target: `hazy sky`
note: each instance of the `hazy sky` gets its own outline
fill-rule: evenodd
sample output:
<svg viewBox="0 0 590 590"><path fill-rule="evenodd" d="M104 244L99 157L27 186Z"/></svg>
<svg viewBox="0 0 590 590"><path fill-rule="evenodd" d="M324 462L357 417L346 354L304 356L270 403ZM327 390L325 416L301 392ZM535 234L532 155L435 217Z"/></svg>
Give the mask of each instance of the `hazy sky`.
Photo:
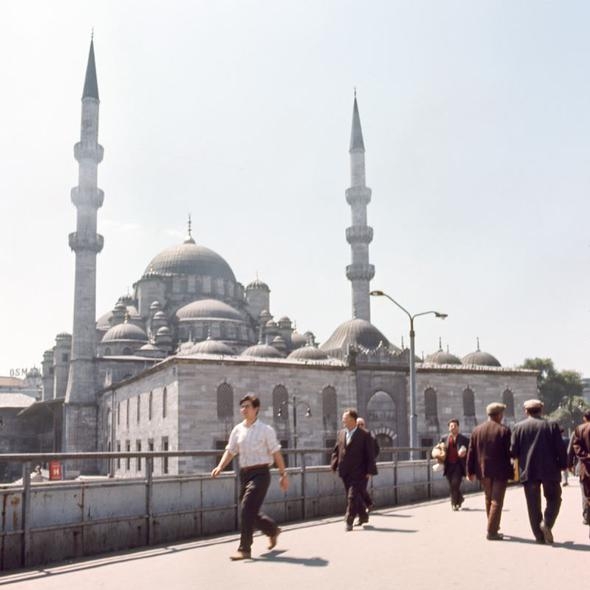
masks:
<svg viewBox="0 0 590 590"><path fill-rule="evenodd" d="M551 356L560 369L574 369L590 377L590 3L569 1L317 0L213 1L21 1L0 4L0 258L2 333L0 340L0 376L15 368L37 366L59 331L72 331L74 258L66 238L76 227L70 189L78 183L72 145L79 140L81 96L91 31L93 26L100 98L100 142L106 151L98 179L106 197L97 222L106 244L98 259L97 313L101 315L129 290L158 252L185 239L187 213L192 213L195 240L222 255L244 286L257 276L271 287L271 314L291 317L300 332L312 330L321 343L351 314L351 292L344 270L351 257L344 233L351 215L343 193L350 183L348 148L355 85L366 147L367 183L374 191L367 218L375 233L369 255L377 270L371 288L385 290L413 313L434 308L450 314L446 321L422 317L416 321L416 350L428 354L438 349L438 337L459 357L476 349L476 339L506 367L533 356ZM387 300L372 300L372 321L396 344L408 331L408 319Z"/></svg>

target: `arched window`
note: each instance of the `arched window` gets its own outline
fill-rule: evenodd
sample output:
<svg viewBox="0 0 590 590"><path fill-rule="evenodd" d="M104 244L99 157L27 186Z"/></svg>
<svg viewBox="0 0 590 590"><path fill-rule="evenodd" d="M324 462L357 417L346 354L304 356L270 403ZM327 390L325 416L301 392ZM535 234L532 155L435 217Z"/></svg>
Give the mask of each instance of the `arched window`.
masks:
<svg viewBox="0 0 590 590"><path fill-rule="evenodd" d="M273 414L274 418L277 423L287 425L289 417L288 397L288 393L286 389L283 385L279 385L274 388L272 395L273 405Z"/></svg>
<svg viewBox="0 0 590 590"><path fill-rule="evenodd" d="M217 415L220 420L229 419L233 419L234 392L232 388L228 383L224 382L217 389Z"/></svg>
<svg viewBox="0 0 590 590"><path fill-rule="evenodd" d="M474 393L468 386L463 392L463 413L465 417L475 417L475 404Z"/></svg>
<svg viewBox="0 0 590 590"><path fill-rule="evenodd" d="M425 419L438 419L437 399L437 395L436 391L432 388L427 388L424 393Z"/></svg>
<svg viewBox="0 0 590 590"><path fill-rule="evenodd" d="M322 391L322 412L324 428L327 430L333 431L338 429L337 400L336 392L333 386L327 386Z"/></svg>
<svg viewBox="0 0 590 590"><path fill-rule="evenodd" d="M385 424L395 429L397 425L397 413L395 403L389 394L383 391L378 391L372 395L367 404L367 417L369 429L372 429L376 423Z"/></svg>
<svg viewBox="0 0 590 590"><path fill-rule="evenodd" d="M506 405L505 416L510 418L514 418L515 414L514 407L514 393L509 389L505 389L502 395L502 403Z"/></svg>

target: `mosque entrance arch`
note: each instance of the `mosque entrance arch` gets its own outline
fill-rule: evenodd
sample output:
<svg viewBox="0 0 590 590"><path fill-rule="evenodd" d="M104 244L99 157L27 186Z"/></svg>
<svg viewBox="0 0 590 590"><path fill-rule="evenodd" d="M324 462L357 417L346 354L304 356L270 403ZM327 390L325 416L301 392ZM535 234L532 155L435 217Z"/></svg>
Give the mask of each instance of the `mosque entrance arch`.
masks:
<svg viewBox="0 0 590 590"><path fill-rule="evenodd" d="M367 405L367 415L366 420L368 428L376 438L381 449L394 446L397 438L396 434L398 421L397 408L396 404L390 394L384 391L376 391L369 399ZM385 461L389 461L393 459L393 453L381 451L377 460Z"/></svg>

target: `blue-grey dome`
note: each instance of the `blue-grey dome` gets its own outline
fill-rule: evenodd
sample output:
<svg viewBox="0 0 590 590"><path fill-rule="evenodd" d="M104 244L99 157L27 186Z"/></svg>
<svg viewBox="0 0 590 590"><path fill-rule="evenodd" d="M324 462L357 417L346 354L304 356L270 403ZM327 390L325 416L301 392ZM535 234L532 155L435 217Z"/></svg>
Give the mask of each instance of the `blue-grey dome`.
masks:
<svg viewBox="0 0 590 590"><path fill-rule="evenodd" d="M324 360L328 358L327 354L315 346L313 345L308 345L303 347L302 347L295 350L288 355L287 359L312 360Z"/></svg>
<svg viewBox="0 0 590 590"><path fill-rule="evenodd" d="M500 367L501 365L499 361L495 357L489 353L481 351L479 349L475 351L466 355L461 361L463 365L490 366Z"/></svg>
<svg viewBox="0 0 590 590"><path fill-rule="evenodd" d="M202 319L220 319L244 321L243 316L235 309L229 305L221 301L213 299L203 299L195 301L184 306L177 310L176 315L179 320Z"/></svg>
<svg viewBox="0 0 590 590"><path fill-rule="evenodd" d="M283 358L282 353L272 346L267 344L257 344L247 348L242 352L240 356L250 357L267 358Z"/></svg>
<svg viewBox="0 0 590 590"><path fill-rule="evenodd" d="M102 342L110 342L120 340L131 340L147 342L148 339L146 334L142 329L135 325L127 322L123 322L112 327L103 335Z"/></svg>
<svg viewBox="0 0 590 590"><path fill-rule="evenodd" d="M337 327L329 339L320 346L320 349L329 354L333 351L337 351L346 352L349 346L360 346L364 348L373 350L379 347L380 345L396 352L400 352L400 350L389 342L385 336L374 326L366 320L356 318L343 323Z"/></svg>
<svg viewBox="0 0 590 590"><path fill-rule="evenodd" d="M233 355L234 353L230 347L222 341L207 339L207 340L200 342L196 344L189 350L189 354L198 353L204 354L219 355Z"/></svg>

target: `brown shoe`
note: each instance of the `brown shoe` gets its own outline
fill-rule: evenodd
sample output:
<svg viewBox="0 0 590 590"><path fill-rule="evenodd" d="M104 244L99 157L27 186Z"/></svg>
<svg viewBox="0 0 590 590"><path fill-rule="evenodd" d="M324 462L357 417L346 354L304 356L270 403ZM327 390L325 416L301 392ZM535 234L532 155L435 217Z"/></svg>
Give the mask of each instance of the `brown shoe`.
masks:
<svg viewBox="0 0 590 590"><path fill-rule="evenodd" d="M271 550L275 547L277 543L278 537L282 531L282 529L277 527L276 532L272 535L269 536L269 540L268 549Z"/></svg>
<svg viewBox="0 0 590 590"><path fill-rule="evenodd" d="M238 550L236 553L230 556L230 560L235 561L243 560L252 558L251 557L251 553L249 552Z"/></svg>
<svg viewBox="0 0 590 590"><path fill-rule="evenodd" d="M542 533L544 537L545 542L548 544L553 544L554 540L551 528L543 521L542 521L539 526Z"/></svg>

